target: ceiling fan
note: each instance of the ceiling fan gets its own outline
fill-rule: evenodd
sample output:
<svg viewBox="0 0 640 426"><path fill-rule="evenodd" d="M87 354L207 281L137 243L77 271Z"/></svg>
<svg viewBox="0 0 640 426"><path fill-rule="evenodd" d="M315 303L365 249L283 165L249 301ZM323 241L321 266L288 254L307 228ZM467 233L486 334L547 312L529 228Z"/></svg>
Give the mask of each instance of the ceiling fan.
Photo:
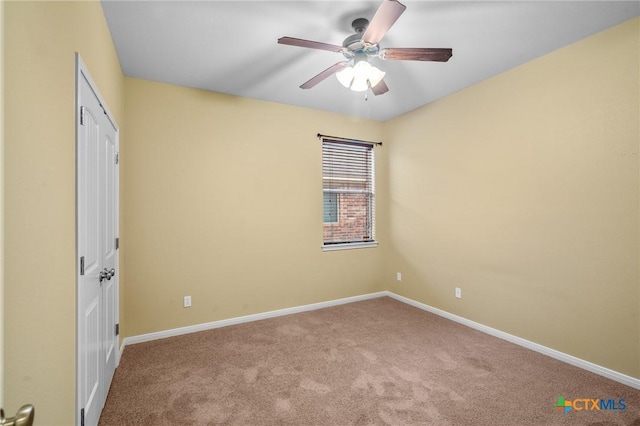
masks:
<svg viewBox="0 0 640 426"><path fill-rule="evenodd" d="M406 6L395 0L384 0L370 21L364 18L358 18L351 23L355 33L344 40L342 46L291 37L280 37L277 43L282 44L341 53L348 59L335 64L303 83L300 88L308 90L335 73L342 85L356 91L365 91L370 88L375 95L385 94L389 89L384 80L385 73L369 64L369 57L378 57L385 60L405 60L447 62L452 55L452 49L448 48L380 48L379 43L391 27L405 10Z"/></svg>

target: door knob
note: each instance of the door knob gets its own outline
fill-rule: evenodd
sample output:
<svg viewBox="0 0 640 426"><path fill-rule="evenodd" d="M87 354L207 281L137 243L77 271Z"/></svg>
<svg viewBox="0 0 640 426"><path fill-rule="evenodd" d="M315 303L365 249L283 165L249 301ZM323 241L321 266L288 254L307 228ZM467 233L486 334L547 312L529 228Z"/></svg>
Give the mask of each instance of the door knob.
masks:
<svg viewBox="0 0 640 426"><path fill-rule="evenodd" d="M106 279L106 280L110 280L114 275L115 277L115 270L113 267L111 270L107 270L107 268L103 268L105 269L99 273L100 282L101 282Z"/></svg>
<svg viewBox="0 0 640 426"><path fill-rule="evenodd" d="M33 423L35 415L35 410L33 406L29 404L21 407L18 411L15 417L5 418L4 411L0 408L0 425L13 426L31 426Z"/></svg>

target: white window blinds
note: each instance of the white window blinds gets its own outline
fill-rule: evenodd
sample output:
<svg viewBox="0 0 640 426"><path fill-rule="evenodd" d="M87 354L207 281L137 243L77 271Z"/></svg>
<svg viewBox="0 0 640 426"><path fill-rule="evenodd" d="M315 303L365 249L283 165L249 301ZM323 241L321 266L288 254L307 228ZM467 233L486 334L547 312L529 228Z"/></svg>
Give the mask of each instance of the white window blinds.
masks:
<svg viewBox="0 0 640 426"><path fill-rule="evenodd" d="M374 151L372 143L327 139L322 139L323 186L323 239L325 247L332 245L375 242L375 196L374 173Z"/></svg>

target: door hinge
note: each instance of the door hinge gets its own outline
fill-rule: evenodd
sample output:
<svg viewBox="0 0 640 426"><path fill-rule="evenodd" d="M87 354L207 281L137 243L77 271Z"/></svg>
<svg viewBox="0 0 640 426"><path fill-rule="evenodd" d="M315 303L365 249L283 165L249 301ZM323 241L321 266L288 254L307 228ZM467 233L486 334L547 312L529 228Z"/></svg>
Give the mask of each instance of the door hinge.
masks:
<svg viewBox="0 0 640 426"><path fill-rule="evenodd" d="M84 125L84 124L85 107L81 106L80 109L80 125Z"/></svg>
<svg viewBox="0 0 640 426"><path fill-rule="evenodd" d="M85 271L85 260L83 255L81 258L80 256L80 274L81 276L84 275Z"/></svg>
<svg viewBox="0 0 640 426"><path fill-rule="evenodd" d="M118 250L119 248L119 238L116 238L115 241L115 249Z"/></svg>
<svg viewBox="0 0 640 426"><path fill-rule="evenodd" d="M85 411L83 407L80 412L80 425L83 426L84 426L85 422L84 416L85 418Z"/></svg>
<svg viewBox="0 0 640 426"><path fill-rule="evenodd" d="M119 164L119 154L118 151L115 155L115 164Z"/></svg>
<svg viewBox="0 0 640 426"><path fill-rule="evenodd" d="M115 324L115 335L118 336L119 334L119 323L117 324Z"/></svg>

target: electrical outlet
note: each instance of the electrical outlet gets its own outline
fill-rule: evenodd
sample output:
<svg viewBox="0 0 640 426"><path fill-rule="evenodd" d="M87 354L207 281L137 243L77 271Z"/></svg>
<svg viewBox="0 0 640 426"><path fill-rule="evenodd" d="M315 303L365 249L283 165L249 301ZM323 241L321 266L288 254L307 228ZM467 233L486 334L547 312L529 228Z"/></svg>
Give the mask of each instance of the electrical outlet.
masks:
<svg viewBox="0 0 640 426"><path fill-rule="evenodd" d="M462 293L461 288L456 287L455 290L455 297L458 298L462 298Z"/></svg>
<svg viewBox="0 0 640 426"><path fill-rule="evenodd" d="M184 308L191 307L192 303L191 296L186 296L184 297L183 306Z"/></svg>
<svg viewBox="0 0 640 426"><path fill-rule="evenodd" d="M397 281L402 281L402 274L401 272L397 272L397 273L396 277Z"/></svg>

